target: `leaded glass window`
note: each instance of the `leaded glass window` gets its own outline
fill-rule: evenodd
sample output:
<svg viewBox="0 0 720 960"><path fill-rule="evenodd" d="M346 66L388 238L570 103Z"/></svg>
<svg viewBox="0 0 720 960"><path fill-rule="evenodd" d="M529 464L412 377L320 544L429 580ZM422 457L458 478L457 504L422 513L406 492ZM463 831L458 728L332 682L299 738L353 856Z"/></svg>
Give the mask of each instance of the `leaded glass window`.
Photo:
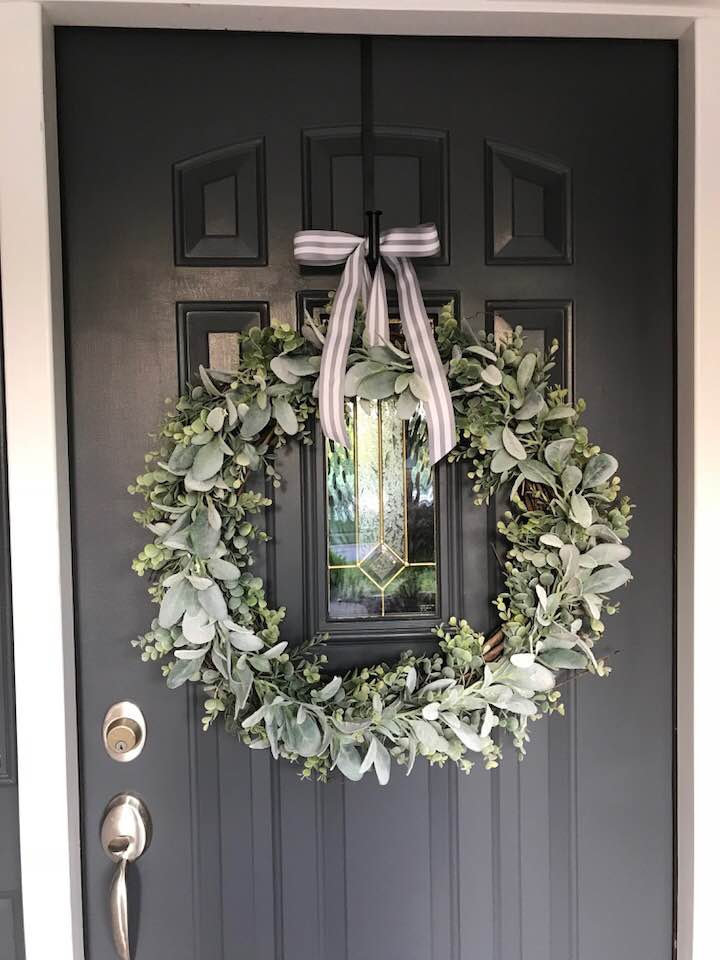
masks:
<svg viewBox="0 0 720 960"><path fill-rule="evenodd" d="M350 449L326 440L328 617L332 619L372 619L396 616L434 616L437 611L436 531L433 470L429 463L425 428L422 420L404 421L397 415L394 399L348 402Z"/></svg>

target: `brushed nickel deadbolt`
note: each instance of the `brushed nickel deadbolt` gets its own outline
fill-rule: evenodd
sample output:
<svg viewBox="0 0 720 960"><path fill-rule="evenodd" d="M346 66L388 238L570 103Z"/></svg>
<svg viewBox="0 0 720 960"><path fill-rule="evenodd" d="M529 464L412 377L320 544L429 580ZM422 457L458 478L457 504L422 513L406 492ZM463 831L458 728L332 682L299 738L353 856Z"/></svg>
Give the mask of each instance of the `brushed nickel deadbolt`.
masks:
<svg viewBox="0 0 720 960"><path fill-rule="evenodd" d="M104 719L102 729L102 737L106 751L111 758L119 762L127 762L138 756L144 747L146 736L146 724L141 709L135 704L128 701L123 701L112 705L107 712Z"/></svg>

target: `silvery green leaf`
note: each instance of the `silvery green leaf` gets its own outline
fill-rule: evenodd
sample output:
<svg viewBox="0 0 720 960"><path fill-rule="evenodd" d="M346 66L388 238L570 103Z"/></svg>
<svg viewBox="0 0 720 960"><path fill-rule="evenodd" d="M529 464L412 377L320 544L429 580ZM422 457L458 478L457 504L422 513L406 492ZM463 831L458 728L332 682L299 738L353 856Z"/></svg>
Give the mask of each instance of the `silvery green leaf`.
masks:
<svg viewBox="0 0 720 960"><path fill-rule="evenodd" d="M481 738L489 737L493 728L497 724L497 719L489 705L485 711L483 722L480 732Z"/></svg>
<svg viewBox="0 0 720 960"><path fill-rule="evenodd" d="M417 744L414 736L410 735L408 738L407 750L408 754L406 770L406 776L409 776L414 766L417 752Z"/></svg>
<svg viewBox="0 0 720 960"><path fill-rule="evenodd" d="M163 545L171 549L178 550L190 550L189 537L189 530L185 529L175 534L167 534L162 541Z"/></svg>
<svg viewBox="0 0 720 960"><path fill-rule="evenodd" d="M229 680L231 667L229 648L224 650L215 642L212 647L211 658L213 664L217 670L224 679Z"/></svg>
<svg viewBox="0 0 720 960"><path fill-rule="evenodd" d="M628 582L632 577L631 572L625 567L619 564L611 567L604 567L592 573L587 579L584 584L584 589L586 593L603 594L614 590Z"/></svg>
<svg viewBox="0 0 720 960"><path fill-rule="evenodd" d="M406 691L410 694L414 693L417 683L417 671L414 666L410 666L407 672L405 684Z"/></svg>
<svg viewBox="0 0 720 960"><path fill-rule="evenodd" d="M566 495L576 489L582 478L582 474L578 467L569 464L563 471L561 477L561 481L563 490Z"/></svg>
<svg viewBox="0 0 720 960"><path fill-rule="evenodd" d="M271 669L271 665L269 660L261 654L250 656L249 661L256 670L260 672L269 672Z"/></svg>
<svg viewBox="0 0 720 960"><path fill-rule="evenodd" d="M449 678L441 678L424 685L421 690L422 695L439 690L445 690L456 685L456 680Z"/></svg>
<svg viewBox="0 0 720 960"><path fill-rule="evenodd" d="M536 426L529 421L522 421L517 424L515 428L516 433L521 436L528 435L536 431Z"/></svg>
<svg viewBox="0 0 720 960"><path fill-rule="evenodd" d="M202 607L208 615L216 620L222 620L227 618L228 614L226 601L221 589L217 584L213 584L212 586L198 594L198 599Z"/></svg>
<svg viewBox="0 0 720 960"><path fill-rule="evenodd" d="M348 735L353 735L360 731L366 731L371 725L371 720L357 721L346 721L339 719L333 718L333 723L339 732Z"/></svg>
<svg viewBox="0 0 720 960"><path fill-rule="evenodd" d="M605 453L600 453L590 459L585 468L583 476L583 486L590 489L603 485L618 471L618 462L615 457Z"/></svg>
<svg viewBox="0 0 720 960"><path fill-rule="evenodd" d="M237 721L240 712L244 709L253 686L253 673L243 661L243 664L238 666L233 670L233 674L230 678L229 683L230 688L236 699L235 704L234 719Z"/></svg>
<svg viewBox="0 0 720 960"><path fill-rule="evenodd" d="M192 575L188 575L187 578L196 590L205 590L213 584L213 580L209 578Z"/></svg>
<svg viewBox="0 0 720 960"><path fill-rule="evenodd" d="M526 396L522 405L514 414L515 419L519 421L526 421L531 419L537 415L542 409L545 403L543 398L537 390L531 390Z"/></svg>
<svg viewBox="0 0 720 960"><path fill-rule="evenodd" d="M221 530L212 528L208 519L208 513L206 509L201 509L197 511L195 519L189 528L190 539L193 549L197 556L204 559L210 557L217 546L220 539Z"/></svg>
<svg viewBox="0 0 720 960"><path fill-rule="evenodd" d="M558 549L564 546L563 541L557 536L553 534L544 534L539 538L541 544Z"/></svg>
<svg viewBox="0 0 720 960"><path fill-rule="evenodd" d="M417 399L424 402L428 401L430 397L429 388L423 379L418 374L414 373L410 375L409 388Z"/></svg>
<svg viewBox="0 0 720 960"><path fill-rule="evenodd" d="M206 481L216 475L222 467L224 456L217 438L215 438L199 449L195 458L191 471L191 476L193 480L200 481Z"/></svg>
<svg viewBox="0 0 720 960"><path fill-rule="evenodd" d="M271 660L280 656L288 646L287 641L282 641L263 651L263 655L266 659Z"/></svg>
<svg viewBox="0 0 720 960"><path fill-rule="evenodd" d="M493 363L497 361L497 356L489 350L479 345L472 345L465 348L464 353L471 353L482 356L487 359L491 360Z"/></svg>
<svg viewBox="0 0 720 960"><path fill-rule="evenodd" d="M162 582L162 586L167 589L173 585L173 584L178 583L185 579L187 575L186 570L182 570L165 578Z"/></svg>
<svg viewBox="0 0 720 960"><path fill-rule="evenodd" d="M396 402L395 407L398 417L404 420L411 420L417 409L418 401L409 388L399 396Z"/></svg>
<svg viewBox="0 0 720 960"><path fill-rule="evenodd" d="M535 661L535 655L531 653L517 653L510 656L510 661L514 666L521 667L530 667Z"/></svg>
<svg viewBox="0 0 720 960"><path fill-rule="evenodd" d="M631 554L631 549L624 545L613 543L603 543L597 545L589 550L586 555L590 557L599 565L618 563L628 558Z"/></svg>
<svg viewBox="0 0 720 960"><path fill-rule="evenodd" d="M191 445L187 446L180 444L175 447L167 464L173 472L186 470L191 467L197 453L197 449Z"/></svg>
<svg viewBox="0 0 720 960"><path fill-rule="evenodd" d="M566 419L575 416L576 411L571 405L561 404L550 409L546 415L544 420Z"/></svg>
<svg viewBox="0 0 720 960"><path fill-rule="evenodd" d="M393 396L395 391L394 388L396 377L395 371L391 370L383 370L365 377L358 385L357 390L357 395L362 398L368 400L375 400L384 399Z"/></svg>
<svg viewBox="0 0 720 960"><path fill-rule="evenodd" d="M546 608L548 599L546 590L542 585L538 583L535 588L536 594L538 598L539 603L542 608Z"/></svg>
<svg viewBox="0 0 720 960"><path fill-rule="evenodd" d="M444 713L440 716L459 740L469 749L476 752L482 751L488 745L488 737L483 737L468 724L462 721L454 714Z"/></svg>
<svg viewBox="0 0 720 960"><path fill-rule="evenodd" d="M481 370L481 377L484 382L492 386L499 386L502 382L503 379L501 371L494 364L490 364Z"/></svg>
<svg viewBox="0 0 720 960"><path fill-rule="evenodd" d="M220 530L222 524L220 515L211 498L207 498L208 523L213 530Z"/></svg>
<svg viewBox="0 0 720 960"><path fill-rule="evenodd" d="M272 402L273 414L277 422L287 435L292 436L296 434L298 430L298 423L296 415L290 403L285 398L277 398Z"/></svg>
<svg viewBox="0 0 720 960"><path fill-rule="evenodd" d="M197 434L194 434L191 439L191 444L195 446L202 446L210 442L215 435L211 429L207 429Z"/></svg>
<svg viewBox="0 0 720 960"><path fill-rule="evenodd" d="M397 376L395 383L395 394L402 394L408 387L410 380L411 374L407 373L402 373Z"/></svg>
<svg viewBox="0 0 720 960"><path fill-rule="evenodd" d="M335 676L319 690L316 696L316 700L323 702L329 700L334 697L342 685L342 676Z"/></svg>
<svg viewBox="0 0 720 960"><path fill-rule="evenodd" d="M380 785L385 785L389 782L391 764L391 760L389 752L382 742L376 739L377 746L374 761L375 771Z"/></svg>
<svg viewBox="0 0 720 960"><path fill-rule="evenodd" d="M492 458L490 466L491 471L495 473L501 474L517 466L519 462L509 455L505 449L500 449L495 452Z"/></svg>
<svg viewBox="0 0 720 960"><path fill-rule="evenodd" d="M423 719L413 719L410 722L417 737L420 743L424 748L432 753L449 753L449 745L446 739L438 733L431 723Z"/></svg>
<svg viewBox="0 0 720 960"><path fill-rule="evenodd" d="M517 461L522 461L526 459L527 454L522 443L508 425L503 428L502 435L503 445L509 456Z"/></svg>
<svg viewBox="0 0 720 960"><path fill-rule="evenodd" d="M227 413L222 407L218 406L213 408L207 417L206 421L209 428L216 433L222 429Z"/></svg>
<svg viewBox="0 0 720 960"><path fill-rule="evenodd" d="M355 364L348 369L345 376L344 389L345 396L352 397L356 396L358 391L358 386L361 381L372 374L383 371L385 366L374 361L362 361Z"/></svg>
<svg viewBox="0 0 720 960"><path fill-rule="evenodd" d="M369 770L373 765L377 749L378 742L376 737L372 736L367 750L360 767L361 774L363 774Z"/></svg>
<svg viewBox="0 0 720 960"><path fill-rule="evenodd" d="M532 700L518 696L512 696L503 706L505 710L525 716L534 716L537 712L537 708L535 704Z"/></svg>
<svg viewBox="0 0 720 960"><path fill-rule="evenodd" d="M228 426L231 430L234 428L238 420L237 408L231 398L226 393L225 397L225 401L228 417Z"/></svg>
<svg viewBox="0 0 720 960"><path fill-rule="evenodd" d="M298 382L299 377L292 373L288 365L286 356L281 354L272 358L270 362L270 367L273 373L284 383L292 385Z"/></svg>
<svg viewBox="0 0 720 960"><path fill-rule="evenodd" d="M200 365L199 368L199 376L206 393L212 396L219 397L222 395L213 382L204 366Z"/></svg>
<svg viewBox="0 0 720 960"><path fill-rule="evenodd" d="M401 359L406 359L410 356L407 354L400 356L392 350L385 343L368 347L368 355L370 359L385 364L396 363Z"/></svg>
<svg viewBox="0 0 720 960"><path fill-rule="evenodd" d="M242 727L248 729L262 721L270 708L270 705L264 704L252 714L243 720Z"/></svg>
<svg viewBox="0 0 720 960"><path fill-rule="evenodd" d="M587 533L592 536L611 543L620 543L620 539L615 531L605 524L595 523L588 528Z"/></svg>
<svg viewBox="0 0 720 960"><path fill-rule="evenodd" d="M210 648L210 644L207 644L202 647L198 647L177 649L173 651L174 655L177 660L189 660L202 661ZM196 665L196 669L198 669L199 665Z"/></svg>
<svg viewBox="0 0 720 960"><path fill-rule="evenodd" d="M256 393L255 397L255 401L260 409L265 410L268 405L268 397L266 389L261 389Z"/></svg>
<svg viewBox="0 0 720 960"><path fill-rule="evenodd" d="M518 385L523 392L526 389L531 380L536 368L537 358L536 353L528 353L522 359L518 367L516 376Z"/></svg>
<svg viewBox="0 0 720 960"><path fill-rule="evenodd" d="M425 720L432 721L437 719L439 714L439 706L436 701L432 701L424 706L422 710L422 715Z"/></svg>
<svg viewBox="0 0 720 960"><path fill-rule="evenodd" d="M588 662L584 654L574 650L565 650L558 648L543 651L540 656L541 662L551 669L555 670L564 669L582 669L586 667Z"/></svg>
<svg viewBox="0 0 720 960"><path fill-rule="evenodd" d="M584 496L574 491L571 496L570 505L570 518L585 529L592 524L592 511L590 505Z"/></svg>
<svg viewBox="0 0 720 960"><path fill-rule="evenodd" d="M200 668L200 664L198 660L176 660L173 664L167 676L166 680L167 686L171 689L175 689L179 687L198 672Z"/></svg>
<svg viewBox="0 0 720 960"><path fill-rule="evenodd" d="M183 635L189 643L202 644L209 643L215 635L215 625L208 622L207 615L203 609L198 613L191 614L188 609L183 617L182 628Z"/></svg>
<svg viewBox="0 0 720 960"><path fill-rule="evenodd" d="M339 748L336 759L336 765L343 775L348 779L352 781L359 781L363 775L361 771L361 758L359 752L352 744L342 743Z"/></svg>
<svg viewBox="0 0 720 960"><path fill-rule="evenodd" d="M544 453L544 457L549 466L558 474L562 472L575 444L575 439L571 437L551 441L545 448Z"/></svg>
<svg viewBox="0 0 720 960"><path fill-rule="evenodd" d="M311 757L317 755L321 745L322 736L316 720L311 713L307 713L301 721L299 717L296 721L293 733L293 751L303 757Z"/></svg>
<svg viewBox="0 0 720 960"><path fill-rule="evenodd" d="M506 676L506 682L511 682L515 685L538 692L545 692L553 689L555 682L554 676L550 670L536 662L532 666L523 668L521 667L512 667Z"/></svg>
<svg viewBox="0 0 720 960"><path fill-rule="evenodd" d="M264 642L251 631L244 628L240 628L235 625L231 628L226 624L228 627L228 638L232 646L241 651L246 652L256 652L264 648Z"/></svg>
<svg viewBox="0 0 720 960"><path fill-rule="evenodd" d="M573 648L577 642L577 636L559 624L554 623L545 635L543 641L543 650L546 650L558 648L568 650Z"/></svg>
<svg viewBox="0 0 720 960"><path fill-rule="evenodd" d="M310 356L286 355L286 363L291 373L297 376L308 376L314 374L319 370L321 359L319 356Z"/></svg>
<svg viewBox="0 0 720 960"><path fill-rule="evenodd" d="M196 596L196 592L189 582L183 578L168 589L164 595L161 603L158 618L160 626L167 629L179 621L190 604L194 602Z"/></svg>
<svg viewBox="0 0 720 960"><path fill-rule="evenodd" d="M596 594L586 593L582 597L582 602L589 616L596 620L600 618L602 610L600 598Z"/></svg>
<svg viewBox="0 0 720 960"><path fill-rule="evenodd" d="M258 406L257 402L253 402L249 407L243 419L240 433L243 439L251 440L255 438L267 425L270 419L271 411L269 403L263 410Z"/></svg>
<svg viewBox="0 0 720 960"><path fill-rule="evenodd" d="M207 564L209 572L217 579L225 581L232 581L238 579L240 575L240 571L236 565L228 561L221 559L210 559Z"/></svg>
<svg viewBox="0 0 720 960"><path fill-rule="evenodd" d="M212 477L208 480L201 481L197 480L192 476L192 472L189 472L184 479L184 486L188 492L208 492L214 488L217 477Z"/></svg>
<svg viewBox="0 0 720 960"><path fill-rule="evenodd" d="M519 464L520 471L525 478L531 482L543 484L549 486L554 490L556 489L555 483L556 479L549 467L537 460L533 459L528 459Z"/></svg>

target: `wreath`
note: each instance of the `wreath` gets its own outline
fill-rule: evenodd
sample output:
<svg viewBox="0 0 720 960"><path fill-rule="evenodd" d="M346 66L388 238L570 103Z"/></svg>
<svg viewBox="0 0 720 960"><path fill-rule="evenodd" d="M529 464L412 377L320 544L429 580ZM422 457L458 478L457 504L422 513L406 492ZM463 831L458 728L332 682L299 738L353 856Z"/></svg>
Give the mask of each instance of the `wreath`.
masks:
<svg viewBox="0 0 720 960"><path fill-rule="evenodd" d="M503 756L496 728L505 728L522 756L531 719L564 712L557 678L584 672L604 677L610 669L593 651L604 631L603 618L618 608L607 596L632 578L624 563L632 504L621 495L616 459L591 442L579 419L586 404L569 402L567 391L549 384L557 342L545 354L526 349L521 327L505 337L484 334L474 337L456 322L450 305L443 310L434 332L453 398L458 443L447 459L467 464L475 505L485 506L493 495L503 490L509 506L496 528L509 547L503 562L504 590L494 602L501 625L489 640L464 619L453 618L436 629L437 649L423 657L406 651L396 662L370 665L330 676L321 635L291 648L280 636L285 609L269 606L262 579L252 573L254 546L268 538L252 519L271 503L264 490L249 490L248 483L263 473L276 488L282 481L275 467L276 452L290 440L313 443L323 326L307 316L301 332L283 324L239 334L241 360L237 372L199 369L199 382L174 401L155 438L157 450L146 454L146 470L128 490L143 496L147 507L133 516L153 537L132 563L138 575L150 575L149 593L160 610L147 633L133 641L144 661L159 661L170 689L199 682L205 694L203 728L223 717L227 728L249 746L302 764L302 776L325 780L334 768L353 781L373 767L380 783L387 783L393 759L410 771L418 754L437 765L452 759L465 772L473 766L467 752L479 753L490 770ZM363 404L394 399L396 413L422 434L424 385L413 371L409 355L395 345L367 347L362 314L358 310L345 379L345 395Z"/></svg>

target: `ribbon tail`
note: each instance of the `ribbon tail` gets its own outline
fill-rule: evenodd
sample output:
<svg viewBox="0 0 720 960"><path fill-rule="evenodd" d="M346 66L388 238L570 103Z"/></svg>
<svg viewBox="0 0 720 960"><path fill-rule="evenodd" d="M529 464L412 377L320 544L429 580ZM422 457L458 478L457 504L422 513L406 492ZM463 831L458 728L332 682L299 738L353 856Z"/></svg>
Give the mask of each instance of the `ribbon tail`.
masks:
<svg viewBox="0 0 720 960"><path fill-rule="evenodd" d="M349 448L349 441L345 419L345 399L344 386L348 355L354 326L355 310L361 292L363 281L364 252L361 244L353 252L348 259L333 301L322 356L319 377L319 413L322 430L326 437Z"/></svg>
<svg viewBox="0 0 720 960"><path fill-rule="evenodd" d="M404 333L416 373L421 377L428 390L428 399L423 401L427 421L431 464L438 462L455 447L456 439L454 411L448 383L433 333L426 313L418 280L411 262L407 258L386 256L386 260L396 276L399 310Z"/></svg>
<svg viewBox="0 0 720 960"><path fill-rule="evenodd" d="M385 280L381 261L379 261L375 270L367 310L366 322L365 327L368 345L375 346L388 344L390 340L389 331L389 318L388 313Z"/></svg>

